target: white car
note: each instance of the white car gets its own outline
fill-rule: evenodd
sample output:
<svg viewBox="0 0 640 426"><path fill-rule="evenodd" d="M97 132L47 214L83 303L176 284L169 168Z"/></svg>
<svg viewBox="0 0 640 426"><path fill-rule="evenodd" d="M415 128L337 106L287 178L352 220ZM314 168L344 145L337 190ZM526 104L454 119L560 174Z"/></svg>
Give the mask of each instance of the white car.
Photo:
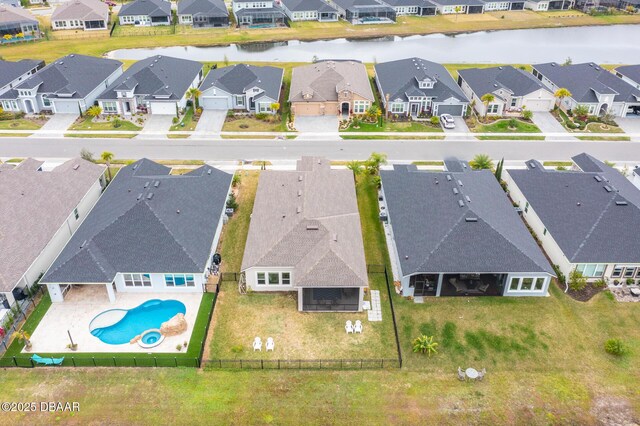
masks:
<svg viewBox="0 0 640 426"><path fill-rule="evenodd" d="M449 114L443 114L441 115L440 116L440 121L443 128L448 129L454 129L455 125L453 117Z"/></svg>

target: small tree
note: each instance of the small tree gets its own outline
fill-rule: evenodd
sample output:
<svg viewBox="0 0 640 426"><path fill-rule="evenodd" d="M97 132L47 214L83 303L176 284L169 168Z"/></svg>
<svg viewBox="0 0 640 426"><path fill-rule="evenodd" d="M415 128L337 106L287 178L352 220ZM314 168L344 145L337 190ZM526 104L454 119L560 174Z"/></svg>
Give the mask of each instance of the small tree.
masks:
<svg viewBox="0 0 640 426"><path fill-rule="evenodd" d="M96 118L100 116L102 112L102 108L100 106L94 105L89 108L86 113L87 113L88 116L92 118Z"/></svg>
<svg viewBox="0 0 640 426"><path fill-rule="evenodd" d="M589 112L589 108L585 105L579 105L574 108L573 112L577 119L581 121L585 121L587 119Z"/></svg>
<svg viewBox="0 0 640 426"><path fill-rule="evenodd" d="M502 181L501 177L503 169L504 159L503 157L498 163L496 167L495 173L494 173L497 180L500 182Z"/></svg>
<svg viewBox="0 0 640 426"><path fill-rule="evenodd" d="M475 170L481 170L485 169L489 170L493 169L494 165L493 160L486 154L477 154L469 163L471 167Z"/></svg>
<svg viewBox="0 0 640 426"><path fill-rule="evenodd" d="M587 283L587 278L583 276L581 272L575 269L569 274L569 288L574 291L581 291L586 287Z"/></svg>
<svg viewBox="0 0 640 426"><path fill-rule="evenodd" d="M270 104L270 107L272 111L277 112L280 108L280 104L279 102L275 102Z"/></svg>
<svg viewBox="0 0 640 426"><path fill-rule="evenodd" d="M232 179L232 186L234 187L238 187L236 186L240 185L242 178L240 173L239 172L235 172Z"/></svg>
<svg viewBox="0 0 640 426"><path fill-rule="evenodd" d="M571 92L568 89L564 88L559 88L554 94L554 96L557 100L557 105L560 106L565 98L570 97L572 96Z"/></svg>
<svg viewBox="0 0 640 426"><path fill-rule="evenodd" d="M194 107L195 109L199 108L199 97L200 97L202 93L197 87L193 87L189 89L187 93L189 98L193 101Z"/></svg>
<svg viewBox="0 0 640 426"><path fill-rule="evenodd" d="M522 118L528 121L531 121L533 117L533 111L526 109L524 109L522 113Z"/></svg>
<svg viewBox="0 0 640 426"><path fill-rule="evenodd" d="M380 166L387 163L387 158L386 154L381 153L373 152L370 156L365 163L365 168L368 174L373 175L377 175L380 169Z"/></svg>
<svg viewBox="0 0 640 426"><path fill-rule="evenodd" d="M235 210L238 208L238 204L235 195L232 193L230 193L226 203L226 208L230 208Z"/></svg>
<svg viewBox="0 0 640 426"><path fill-rule="evenodd" d="M438 126L440 124L440 120L438 116L432 116L430 119L431 124L435 126Z"/></svg>
<svg viewBox="0 0 640 426"><path fill-rule="evenodd" d="M488 113L488 108L489 104L495 100L495 96L494 95L490 93L487 93L481 97L481 100L485 106L485 111L484 116L486 117Z"/></svg>
<svg viewBox="0 0 640 426"><path fill-rule="evenodd" d="M347 164L347 168L353 172L354 176L354 178L362 173L363 167L362 163L360 161L354 160L352 161L351 161Z"/></svg>
<svg viewBox="0 0 640 426"><path fill-rule="evenodd" d="M20 343L25 345L25 349L28 350L30 349L32 345L30 339L30 334L23 330L18 330L20 331L15 331L12 335L12 337L20 342Z"/></svg>
<svg viewBox="0 0 640 426"><path fill-rule="evenodd" d="M81 158L87 161L94 162L94 160L93 153L87 149L86 148L82 148L80 152L80 154Z"/></svg>
<svg viewBox="0 0 640 426"><path fill-rule="evenodd" d="M572 59L571 57L567 57L564 63L563 62L563 66L567 66L572 65Z"/></svg>
<svg viewBox="0 0 640 426"><path fill-rule="evenodd" d="M624 354L625 350L624 344L621 339L611 338L606 341L604 347L605 345L605 351L610 354L616 356L620 356Z"/></svg>
<svg viewBox="0 0 640 426"><path fill-rule="evenodd" d="M112 176L110 168L111 162L114 158L114 154L113 153L108 151L104 151L101 155L101 160L104 161L107 168L108 175L109 177L109 181L113 180L112 179Z"/></svg>
<svg viewBox="0 0 640 426"><path fill-rule="evenodd" d="M413 346L413 352L418 353L418 352L423 353L427 353L429 357L433 354L437 353L437 349L438 343L434 342L433 339L435 337L431 336L421 335L421 336L413 340L412 344Z"/></svg>

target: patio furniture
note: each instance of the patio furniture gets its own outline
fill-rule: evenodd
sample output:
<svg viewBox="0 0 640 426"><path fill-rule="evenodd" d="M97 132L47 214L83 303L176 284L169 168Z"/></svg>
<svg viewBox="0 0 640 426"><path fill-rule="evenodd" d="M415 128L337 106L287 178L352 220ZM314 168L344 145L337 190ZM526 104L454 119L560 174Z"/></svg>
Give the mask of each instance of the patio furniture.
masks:
<svg viewBox="0 0 640 426"><path fill-rule="evenodd" d="M477 379L479 375L478 371L473 368L469 367L471 368L467 368L465 371L466 376L470 379L473 380Z"/></svg>
<svg viewBox="0 0 640 426"><path fill-rule="evenodd" d="M484 367L478 374L477 380L480 381L482 381L486 373L486 369Z"/></svg>
<svg viewBox="0 0 640 426"><path fill-rule="evenodd" d="M356 320L354 328L354 332L356 333L360 333L361 335L363 327L362 324L363 323L359 320Z"/></svg>
<svg viewBox="0 0 640 426"><path fill-rule="evenodd" d="M371 309L371 305L370 301L363 301L363 310L369 310Z"/></svg>
<svg viewBox="0 0 640 426"><path fill-rule="evenodd" d="M254 353L257 349L257 351L261 351L262 349L262 342L259 336L254 339L253 346Z"/></svg>
<svg viewBox="0 0 640 426"><path fill-rule="evenodd" d="M64 357L58 358L46 357L46 358L38 356L37 354L33 354L31 358L34 363L45 365L60 365L64 362Z"/></svg>
<svg viewBox="0 0 640 426"><path fill-rule="evenodd" d="M466 376L464 371L460 368L462 367L458 367L458 378L460 381L464 381L466 380Z"/></svg>
<svg viewBox="0 0 640 426"><path fill-rule="evenodd" d="M487 283L480 283L482 284L478 285L477 290L483 293L485 293L489 287L491 285Z"/></svg>
<svg viewBox="0 0 640 426"><path fill-rule="evenodd" d="M345 329L347 334L352 333L354 333L354 329L351 321L349 320L347 320L345 325Z"/></svg>
<svg viewBox="0 0 640 426"><path fill-rule="evenodd" d="M268 337L266 343L266 351L274 351L275 344L273 339L272 337Z"/></svg>

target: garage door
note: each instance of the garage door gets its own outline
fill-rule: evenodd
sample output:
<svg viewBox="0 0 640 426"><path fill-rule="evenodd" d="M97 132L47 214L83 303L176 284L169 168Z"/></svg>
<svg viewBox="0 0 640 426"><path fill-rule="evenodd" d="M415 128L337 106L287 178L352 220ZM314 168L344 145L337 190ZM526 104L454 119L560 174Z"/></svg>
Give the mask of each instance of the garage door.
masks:
<svg viewBox="0 0 640 426"><path fill-rule="evenodd" d="M294 105L295 115L299 115L303 116L308 115L312 115L314 116L321 115L321 104L317 103L295 103Z"/></svg>
<svg viewBox="0 0 640 426"><path fill-rule="evenodd" d="M453 116L463 116L464 105L460 104L448 105L441 104L437 104L436 109L434 113L437 115L445 114L449 114Z"/></svg>
<svg viewBox="0 0 640 426"><path fill-rule="evenodd" d="M54 104L56 113L81 114L80 112L78 101L61 101L57 100L59 101L54 101Z"/></svg>
<svg viewBox="0 0 640 426"><path fill-rule="evenodd" d="M201 107L206 110L225 110L229 109L228 104L227 98L221 97L203 97L198 101Z"/></svg>
<svg viewBox="0 0 640 426"><path fill-rule="evenodd" d="M554 100L538 99L533 100L527 100L525 103L526 108L531 111L536 112L548 112L553 108L554 104Z"/></svg>

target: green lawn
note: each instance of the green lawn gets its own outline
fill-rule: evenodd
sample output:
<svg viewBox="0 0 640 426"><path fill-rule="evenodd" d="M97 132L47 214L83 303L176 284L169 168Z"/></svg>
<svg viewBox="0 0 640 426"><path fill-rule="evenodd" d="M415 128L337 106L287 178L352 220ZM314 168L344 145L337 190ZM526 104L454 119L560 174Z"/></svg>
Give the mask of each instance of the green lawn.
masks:
<svg viewBox="0 0 640 426"><path fill-rule="evenodd" d="M115 118L109 121L99 122L93 122L91 117L87 116L73 124L68 130L93 130L91 131L99 130L101 131L105 130L126 131L138 131L142 129L142 127L136 125L129 121L124 119L120 119L121 124L118 128L114 127Z"/></svg>
<svg viewBox="0 0 640 426"><path fill-rule="evenodd" d="M413 121L409 122L397 122L385 121L381 127L376 124L368 123L360 123L357 129L352 126L342 132L425 132L442 133L443 131L440 126L434 126Z"/></svg>
<svg viewBox="0 0 640 426"><path fill-rule="evenodd" d="M471 129L473 132L482 133L541 133L541 131L535 124L515 119L516 128L510 128L511 119L501 119L489 124L482 124L478 123L479 125Z"/></svg>
<svg viewBox="0 0 640 426"><path fill-rule="evenodd" d="M227 132L278 132L283 130L280 122L270 122L259 120L252 116L235 119L231 119L227 118L221 130Z"/></svg>
<svg viewBox="0 0 640 426"><path fill-rule="evenodd" d="M0 130L36 130L41 128L42 126L31 120L23 119L14 119L12 120L4 120L0 121Z"/></svg>
<svg viewBox="0 0 640 426"><path fill-rule="evenodd" d="M71 133L67 134L64 134L64 137L87 138L97 138L118 139L122 138L125 139L129 139L133 138L137 136L137 134L125 134L117 133L119 134L99 133Z"/></svg>
<svg viewBox="0 0 640 426"><path fill-rule="evenodd" d="M180 123L171 126L169 130L172 131L194 131L196 127L197 122L193 120L194 112L193 107L188 107L185 114L180 122Z"/></svg>

